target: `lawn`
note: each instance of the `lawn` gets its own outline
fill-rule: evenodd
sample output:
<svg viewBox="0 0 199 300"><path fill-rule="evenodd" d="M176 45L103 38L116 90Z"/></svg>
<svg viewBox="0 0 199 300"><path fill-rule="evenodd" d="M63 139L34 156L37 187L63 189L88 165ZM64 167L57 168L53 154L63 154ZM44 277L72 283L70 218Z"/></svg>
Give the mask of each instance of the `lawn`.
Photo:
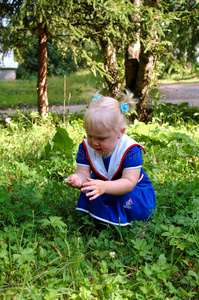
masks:
<svg viewBox="0 0 199 300"><path fill-rule="evenodd" d="M66 84L65 99L66 104L77 104L88 103L92 97L98 90L102 90L104 87L103 77L99 76L94 76L90 70L86 69L82 69L77 72L73 73L70 75L63 77L48 77L48 97L49 105L51 106L55 104L64 104L64 79ZM6 82L0 81L0 108L12 107L29 106L37 105L37 78L29 80L17 80L10 82ZM198 73L191 74L187 72L182 76L175 74L159 81L161 83L190 82L199 82Z"/></svg>
<svg viewBox="0 0 199 300"><path fill-rule="evenodd" d="M37 105L37 78L29 80L18 80L7 82L0 81L0 108L11 107L24 106L28 106ZM88 70L81 70L66 77L66 102L68 105L68 99L70 99L70 104L88 103L88 99L90 101L91 96L100 88L102 88L102 80L100 76L96 77ZM48 77L48 95L49 105L51 106L55 104L64 104L64 77Z"/></svg>
<svg viewBox="0 0 199 300"><path fill-rule="evenodd" d="M160 80L160 83L191 83L199 82L199 76L198 72L192 73L194 72L186 71L183 75L181 74L177 74L167 75L169 76Z"/></svg>
<svg viewBox="0 0 199 300"><path fill-rule="evenodd" d="M0 125L0 179L1 183L0 190L1 215L0 222L0 284L1 300L18 299L50 300L61 299L93 299L97 300L152 299L165 300L198 299L199 295L199 168L199 129L198 122L199 114L196 108L188 108L183 104L179 106L163 104L154 110L151 121L148 125L136 121L128 125L127 133L145 147L144 168L153 182L157 199L157 209L152 219L148 222L132 222L132 226L118 227L98 223L88 216L75 210L75 205L80 191L68 187L63 180L76 169L75 156L78 145L85 136L82 126L82 115L67 115L65 126L58 115L52 114L44 121L37 113L30 113L26 116L14 116L9 123ZM61 131L67 146L58 136Z"/></svg>

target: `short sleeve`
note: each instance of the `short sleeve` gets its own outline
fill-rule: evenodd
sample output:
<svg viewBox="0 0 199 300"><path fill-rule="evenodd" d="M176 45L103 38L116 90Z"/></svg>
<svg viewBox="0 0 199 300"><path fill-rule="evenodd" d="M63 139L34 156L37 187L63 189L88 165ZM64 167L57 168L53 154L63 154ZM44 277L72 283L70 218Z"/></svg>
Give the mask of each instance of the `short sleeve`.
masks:
<svg viewBox="0 0 199 300"><path fill-rule="evenodd" d="M78 153L77 151L76 161L77 165L83 165L90 166L90 165L85 149L83 145L83 144L82 142L79 146Z"/></svg>
<svg viewBox="0 0 199 300"><path fill-rule="evenodd" d="M135 146L128 150L128 151L125 156L123 163L123 169L131 169L138 168L142 167L142 151L143 151L141 147L139 146Z"/></svg>

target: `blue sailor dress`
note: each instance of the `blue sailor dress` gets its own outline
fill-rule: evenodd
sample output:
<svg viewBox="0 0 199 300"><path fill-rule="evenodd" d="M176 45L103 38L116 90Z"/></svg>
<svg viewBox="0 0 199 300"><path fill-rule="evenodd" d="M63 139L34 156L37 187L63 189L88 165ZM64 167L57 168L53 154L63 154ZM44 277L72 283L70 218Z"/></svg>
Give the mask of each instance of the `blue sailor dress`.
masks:
<svg viewBox="0 0 199 300"><path fill-rule="evenodd" d="M91 168L91 178L103 180L116 180L122 177L122 171L125 169L141 168L139 180L137 184L133 190L123 195L115 195L103 194L95 199L90 201L85 192L81 192L76 209L88 213L93 217L104 222L119 226L131 225L131 221L138 220L148 220L153 215L156 206L155 193L152 184L142 166L142 151L146 152L143 147L127 135L123 135L119 141L111 156L104 158L89 146L86 139L80 144L76 159L77 165L87 166Z"/></svg>

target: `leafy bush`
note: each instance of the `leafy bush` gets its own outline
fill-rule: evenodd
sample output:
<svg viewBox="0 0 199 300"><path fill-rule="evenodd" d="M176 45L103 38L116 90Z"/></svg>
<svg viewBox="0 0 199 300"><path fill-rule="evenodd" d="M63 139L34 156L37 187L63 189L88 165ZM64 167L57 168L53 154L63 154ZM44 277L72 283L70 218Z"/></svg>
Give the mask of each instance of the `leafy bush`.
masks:
<svg viewBox="0 0 199 300"><path fill-rule="evenodd" d="M189 104L186 102L184 102L180 104L166 103L160 103L153 107L153 115L152 117L159 122L164 123L169 122L167 123L172 124L174 125L183 122L192 124L196 124L195 125L199 123L199 108L197 107L189 107Z"/></svg>

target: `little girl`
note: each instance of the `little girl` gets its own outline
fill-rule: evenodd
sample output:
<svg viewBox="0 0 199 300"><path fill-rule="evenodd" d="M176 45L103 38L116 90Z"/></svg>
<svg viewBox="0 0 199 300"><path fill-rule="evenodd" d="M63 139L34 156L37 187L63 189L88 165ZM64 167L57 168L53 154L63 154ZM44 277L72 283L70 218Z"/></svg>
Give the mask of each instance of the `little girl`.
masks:
<svg viewBox="0 0 199 300"><path fill-rule="evenodd" d="M128 93L121 104L116 100L112 98L99 95L93 98L93 101L87 110L84 117L84 127L88 138L80 144L76 159L77 165L76 172L67 178L67 184L72 187L81 189L80 197L76 209L88 213L92 216L97 219L111 224L123 226L130 225L133 220L148 220L155 210L155 194L152 184L147 175L142 167L142 151L146 152L143 147L134 140L125 134L125 118L124 113L128 111L131 100Z"/></svg>

